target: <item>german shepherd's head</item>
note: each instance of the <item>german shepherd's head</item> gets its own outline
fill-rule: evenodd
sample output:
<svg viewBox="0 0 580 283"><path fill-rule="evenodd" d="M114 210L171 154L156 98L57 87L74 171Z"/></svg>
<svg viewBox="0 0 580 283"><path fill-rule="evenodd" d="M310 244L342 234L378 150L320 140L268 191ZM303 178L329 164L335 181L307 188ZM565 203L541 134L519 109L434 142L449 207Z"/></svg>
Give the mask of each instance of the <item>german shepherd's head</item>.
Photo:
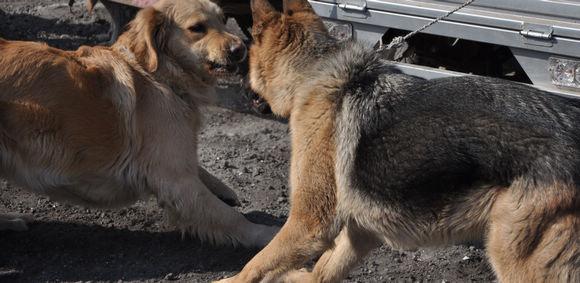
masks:
<svg viewBox="0 0 580 283"><path fill-rule="evenodd" d="M147 8L140 11L116 43L128 47L134 54L137 60L144 69L151 73L159 71L160 75L169 76L193 75L211 83L213 76L231 72L237 70L237 63L245 59L247 51L245 46L240 38L226 31L225 18L220 7L210 0L182 0L176 1L162 0Z"/></svg>
<svg viewBox="0 0 580 283"><path fill-rule="evenodd" d="M283 0L283 12L279 12L266 0L251 0L253 19L252 35L254 40L250 49L249 68L250 84L252 88L269 103L274 113L287 118L290 115L294 101L295 88L308 81L307 74L313 63L321 57L328 47L337 43L331 38L321 19L317 16L307 0Z"/></svg>

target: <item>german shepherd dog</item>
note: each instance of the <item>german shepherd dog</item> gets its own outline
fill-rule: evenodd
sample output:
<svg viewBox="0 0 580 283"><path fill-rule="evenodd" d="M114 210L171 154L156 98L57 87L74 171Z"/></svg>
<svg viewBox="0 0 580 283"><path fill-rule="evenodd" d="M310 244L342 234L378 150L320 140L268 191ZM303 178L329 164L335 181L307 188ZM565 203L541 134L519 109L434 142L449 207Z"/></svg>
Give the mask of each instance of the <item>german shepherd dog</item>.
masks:
<svg viewBox="0 0 580 283"><path fill-rule="evenodd" d="M235 204L238 198L232 190L198 166L197 138L201 117L201 106L214 95L215 77L228 69L234 70L237 63L246 57L246 49L241 40L225 30L224 17L220 8L209 0L163 0L140 12L112 47L82 47L75 51L64 51L39 43L0 40L0 171L3 176L31 191L48 196L55 200L94 207L117 207L129 205L141 198L153 195L179 228L212 243L251 246L264 246L276 232L276 228L252 223L225 202ZM26 229L24 218L0 215L0 229Z"/></svg>
<svg viewBox="0 0 580 283"><path fill-rule="evenodd" d="M267 100L274 113L289 118L292 136L291 175L291 209L287 222L270 243L246 265L240 273L224 282L292 281L297 282L336 282L342 280L353 266L372 249L383 243L395 249L408 249L449 244L478 239L484 240L493 269L501 282L580 282L580 102L566 99L520 84L475 76L425 80L402 74L384 62L373 52L353 43L338 43L332 39L306 0L285 0L283 14L274 10L266 0L252 0L254 43L250 50L250 78L253 89ZM308 260L321 255L311 272L297 271Z"/></svg>

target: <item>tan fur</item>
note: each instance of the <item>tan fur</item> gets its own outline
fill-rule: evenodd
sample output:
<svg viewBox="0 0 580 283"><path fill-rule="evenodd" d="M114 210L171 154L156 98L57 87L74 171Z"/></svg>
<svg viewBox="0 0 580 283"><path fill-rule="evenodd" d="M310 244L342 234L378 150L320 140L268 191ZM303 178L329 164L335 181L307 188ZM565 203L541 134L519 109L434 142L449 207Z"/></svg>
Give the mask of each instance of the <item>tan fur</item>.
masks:
<svg viewBox="0 0 580 283"><path fill-rule="evenodd" d="M117 207L131 204L140 198L154 195L180 228L210 242L221 244L240 244L248 246L262 246L271 238L276 229L251 223L239 213L217 198L237 202L234 192L206 171L198 168L197 137L200 124L200 106L209 101L214 91L214 78L210 70L217 64L233 64L230 55L231 50L243 47L240 39L225 31L221 9L209 0L170 1L163 0L139 13L128 29L112 47L82 47L73 52L63 51L38 43L0 40L0 142L0 170L3 176L34 192L47 195L56 200L96 207ZM204 25L203 33L191 31L190 27L197 24Z"/></svg>
<svg viewBox="0 0 580 283"><path fill-rule="evenodd" d="M577 265L577 258L580 253L580 210L580 200L575 192L575 188L565 184L556 183L547 187L538 187L524 180L520 180L514 183L509 190L503 191L495 203L490 218L490 228L487 241L487 248L491 264L502 282L578 282L580 278L580 272ZM529 194L529 190L540 190L540 193Z"/></svg>
<svg viewBox="0 0 580 283"><path fill-rule="evenodd" d="M325 32L319 20L305 0L285 0L285 13L278 13L264 0L252 0L254 19L254 44L250 51L250 73L252 87L269 103L276 114L289 117L292 136L291 185L291 212L286 223L270 244L254 257L237 276L219 282L340 282L369 251L384 242L394 249L412 249L420 247L444 245L478 239L486 241L491 262L501 282L577 282L580 269L578 265L580 220L577 188L567 184L528 185L524 182L514 182L510 188L477 184L444 197L434 198L429 211L410 213L401 209L398 203L384 204L353 188L357 186L352 177L357 168L352 166L358 142L358 129L349 128L350 137L342 137L341 132L354 117L347 111L337 111L335 105L342 81L332 73L324 78L324 71L311 76L310 71L292 67L305 57L300 52L309 52L301 46L314 46L307 36L300 37L300 30L293 27L298 24L321 33ZM311 273L300 269L305 262L323 253ZM292 34L296 40L290 40L285 34Z"/></svg>

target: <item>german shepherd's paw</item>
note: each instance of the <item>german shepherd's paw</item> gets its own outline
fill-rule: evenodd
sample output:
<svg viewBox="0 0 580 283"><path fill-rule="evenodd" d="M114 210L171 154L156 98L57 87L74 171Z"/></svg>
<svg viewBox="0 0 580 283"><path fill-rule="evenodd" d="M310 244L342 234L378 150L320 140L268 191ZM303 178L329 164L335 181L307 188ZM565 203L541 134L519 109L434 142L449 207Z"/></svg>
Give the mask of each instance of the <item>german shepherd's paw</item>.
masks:
<svg viewBox="0 0 580 283"><path fill-rule="evenodd" d="M299 270L294 270L287 273L281 277L271 276L267 276L259 282L266 283L308 283L313 281L312 273L305 268L303 268ZM232 276L234 277L227 278L217 281L211 281L214 283L226 283L243 282L243 280L237 276Z"/></svg>
<svg viewBox="0 0 580 283"><path fill-rule="evenodd" d="M304 268L297 270L293 270L287 273L276 281L268 281L266 282L295 283L303 283L314 282L313 280L312 273L307 270L306 268Z"/></svg>
<svg viewBox="0 0 580 283"><path fill-rule="evenodd" d="M33 220L32 216L15 214L13 215L0 215L0 231L7 231L5 230L14 231L27 231L28 227L27 223L32 222Z"/></svg>

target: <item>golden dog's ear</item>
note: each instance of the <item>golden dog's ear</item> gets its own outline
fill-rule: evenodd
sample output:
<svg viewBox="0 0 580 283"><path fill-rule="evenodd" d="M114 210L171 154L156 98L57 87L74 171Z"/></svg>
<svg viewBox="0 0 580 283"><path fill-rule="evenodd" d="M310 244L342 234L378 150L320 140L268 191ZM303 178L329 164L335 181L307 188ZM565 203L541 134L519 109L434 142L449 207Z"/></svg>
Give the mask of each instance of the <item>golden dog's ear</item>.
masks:
<svg viewBox="0 0 580 283"><path fill-rule="evenodd" d="M283 9L285 14L290 16L294 13L299 12L306 12L315 13L311 6L307 0L284 0L283 3Z"/></svg>
<svg viewBox="0 0 580 283"><path fill-rule="evenodd" d="M144 67L150 72L155 72L158 67L158 54L159 50L164 48L166 37L166 30L167 30L163 13L160 12L151 7L140 10L133 23L138 33L136 40L141 42L134 51L138 61L142 62Z"/></svg>
<svg viewBox="0 0 580 283"><path fill-rule="evenodd" d="M274 14L278 14L278 11L266 0L251 0L252 19L253 21L252 32L252 36L255 40L259 40L259 36L262 32L264 25L263 21L265 21Z"/></svg>

